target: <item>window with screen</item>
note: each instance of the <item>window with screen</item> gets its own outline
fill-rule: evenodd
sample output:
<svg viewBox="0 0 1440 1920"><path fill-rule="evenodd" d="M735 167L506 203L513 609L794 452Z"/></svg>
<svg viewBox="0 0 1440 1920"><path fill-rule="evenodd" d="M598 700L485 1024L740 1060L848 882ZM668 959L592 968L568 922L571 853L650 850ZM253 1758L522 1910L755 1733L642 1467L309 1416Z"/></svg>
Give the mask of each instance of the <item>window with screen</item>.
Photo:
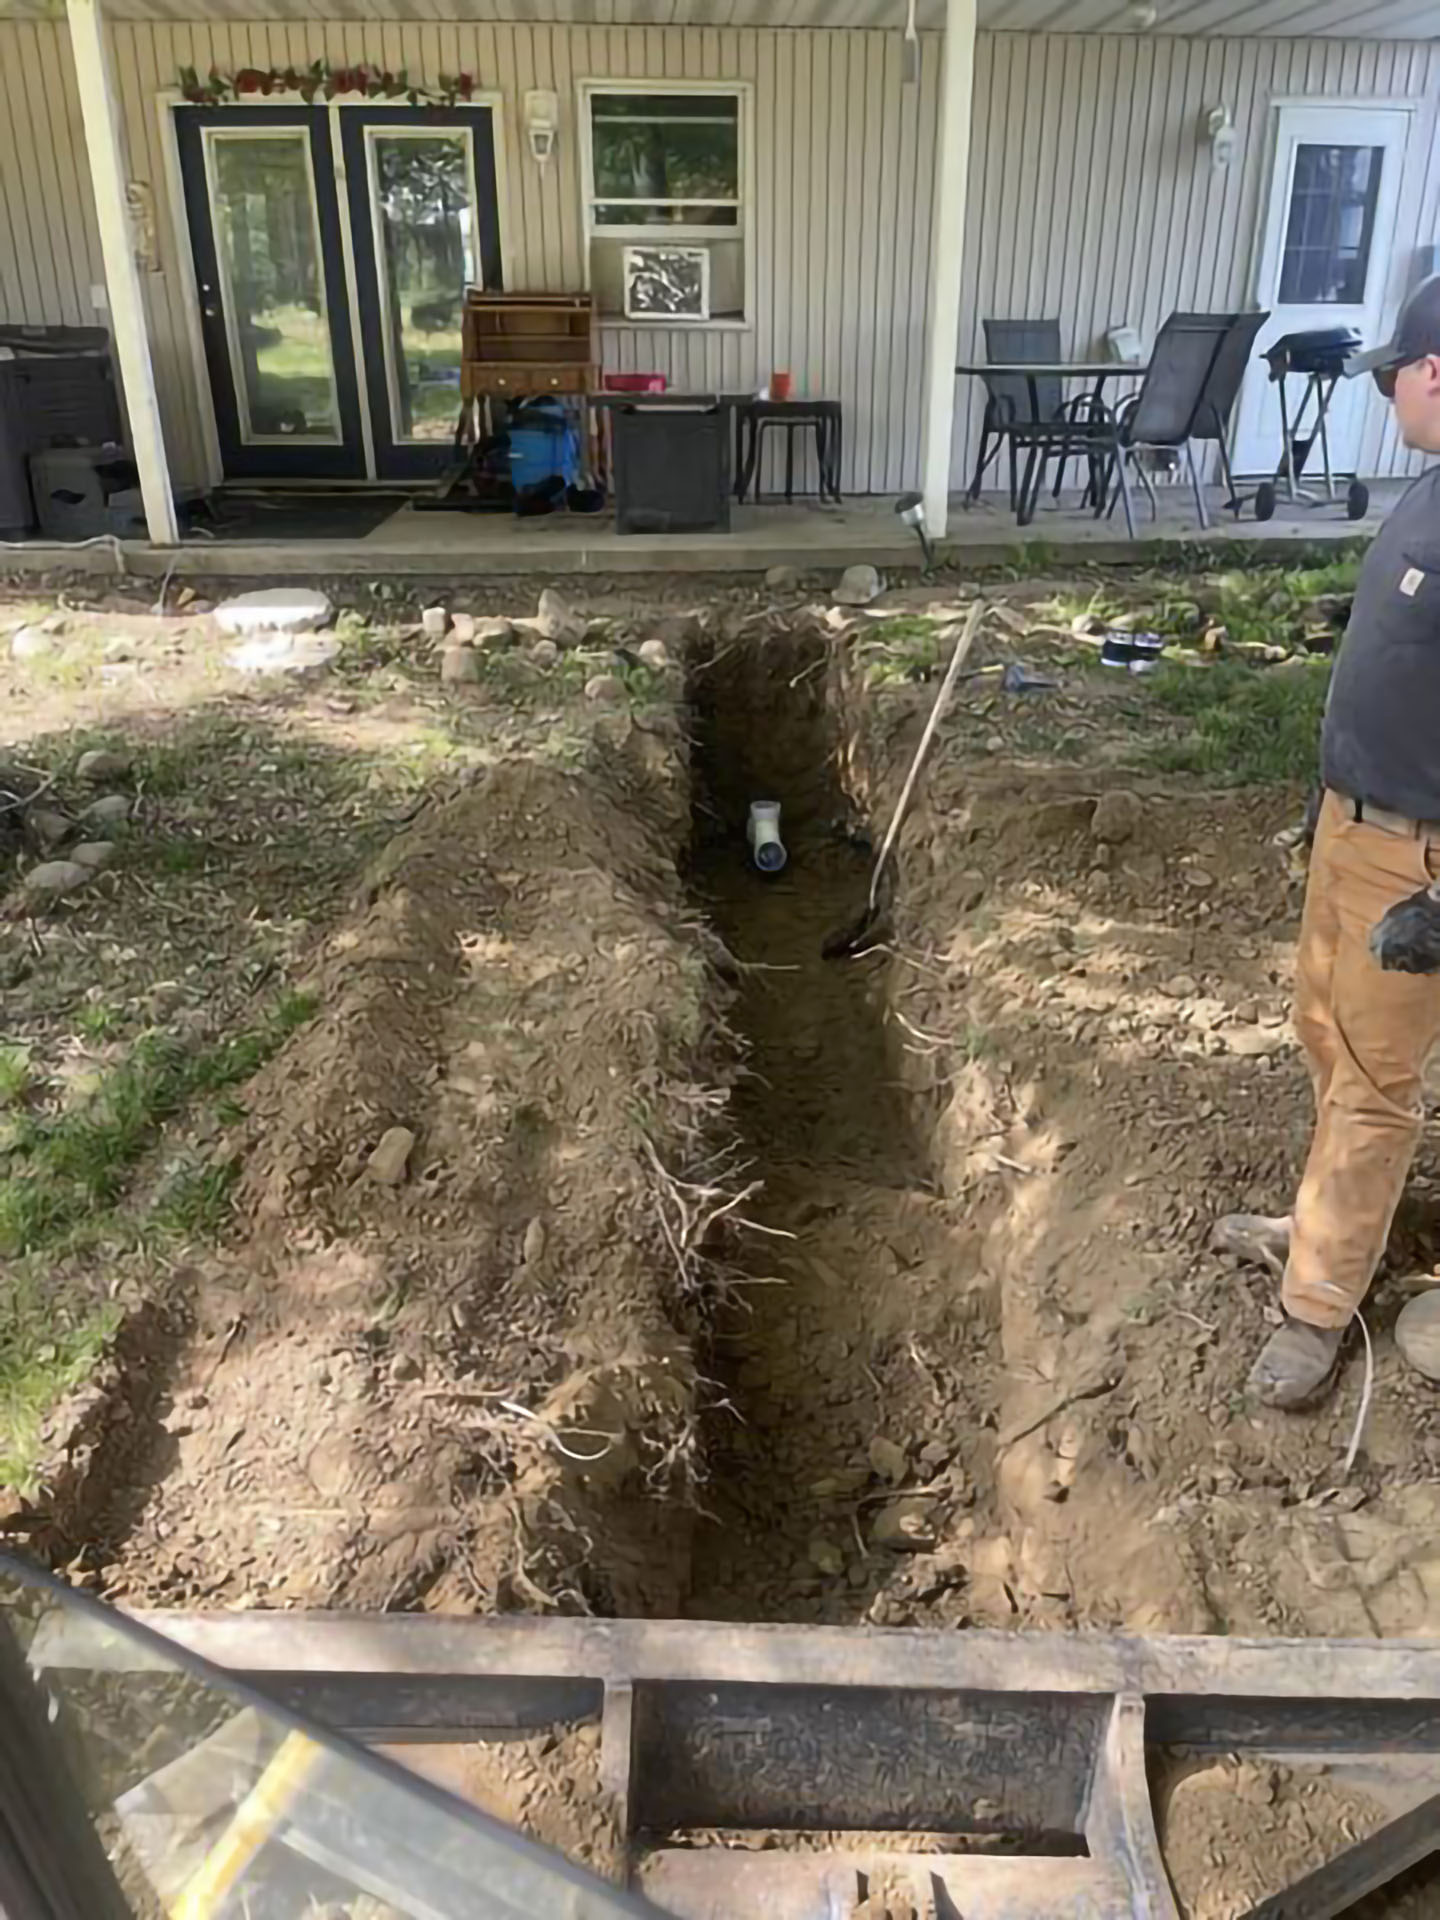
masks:
<svg viewBox="0 0 1440 1920"><path fill-rule="evenodd" d="M741 87L692 87L669 91L647 86L596 81L583 90L584 164L587 230L591 251L592 284L602 311L625 312L626 244L633 276L636 245L662 250L671 242L685 242L674 255L705 249L708 310L705 317L721 320L744 317L747 207L745 92Z"/></svg>
<svg viewBox="0 0 1440 1920"><path fill-rule="evenodd" d="M1294 305L1361 305L1364 301L1384 153L1383 147L1300 143L1296 148L1279 288L1279 302Z"/></svg>

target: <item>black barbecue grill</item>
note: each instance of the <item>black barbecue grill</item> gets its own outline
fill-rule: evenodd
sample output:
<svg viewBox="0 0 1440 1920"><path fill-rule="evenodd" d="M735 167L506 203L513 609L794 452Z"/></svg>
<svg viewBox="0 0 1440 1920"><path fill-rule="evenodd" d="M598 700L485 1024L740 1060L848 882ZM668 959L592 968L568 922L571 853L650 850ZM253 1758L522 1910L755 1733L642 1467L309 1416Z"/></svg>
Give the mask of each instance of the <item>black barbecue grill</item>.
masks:
<svg viewBox="0 0 1440 1920"><path fill-rule="evenodd" d="M1307 506L1334 504L1339 498L1332 469L1327 428L1328 411L1347 358L1361 347L1361 336L1351 328L1329 327L1290 333L1276 340L1264 353L1271 381L1277 385L1282 427L1282 454L1273 480L1262 482L1254 497L1255 517L1264 522L1273 516L1281 491L1292 504ZM1298 482L1318 439L1324 475L1324 495L1303 488ZM1348 519L1359 520L1369 507L1368 489L1357 479L1351 479L1343 497ZM1306 383L1293 423L1288 412L1287 375L1306 375Z"/></svg>

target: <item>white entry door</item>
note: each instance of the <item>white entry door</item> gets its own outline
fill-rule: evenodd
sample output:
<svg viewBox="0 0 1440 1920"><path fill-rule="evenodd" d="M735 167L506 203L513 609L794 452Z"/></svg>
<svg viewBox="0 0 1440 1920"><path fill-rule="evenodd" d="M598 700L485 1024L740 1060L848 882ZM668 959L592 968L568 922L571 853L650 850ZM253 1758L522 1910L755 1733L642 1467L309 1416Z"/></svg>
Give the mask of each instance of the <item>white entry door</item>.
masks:
<svg viewBox="0 0 1440 1920"><path fill-rule="evenodd" d="M1378 342L1410 113L1404 107L1277 106L1273 166L1268 197L1263 203L1255 304L1272 314L1255 343L1257 354L1282 335L1306 329L1349 326L1360 330L1366 345ZM1279 392L1263 362L1252 362L1240 394L1233 459L1236 472L1255 475L1275 472L1282 450ZM1368 383L1340 381L1327 417L1332 464L1336 472L1355 472ZM1290 375L1286 397L1293 421L1305 389L1305 376ZM1307 471L1319 473L1318 448Z"/></svg>

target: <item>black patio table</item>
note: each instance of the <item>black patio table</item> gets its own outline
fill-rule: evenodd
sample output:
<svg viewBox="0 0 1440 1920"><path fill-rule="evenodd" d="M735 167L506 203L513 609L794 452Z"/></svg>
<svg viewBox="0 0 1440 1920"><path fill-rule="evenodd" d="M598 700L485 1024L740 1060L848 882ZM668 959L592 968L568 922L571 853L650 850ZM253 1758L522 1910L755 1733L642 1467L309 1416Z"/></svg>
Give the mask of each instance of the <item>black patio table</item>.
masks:
<svg viewBox="0 0 1440 1920"><path fill-rule="evenodd" d="M1142 379L1149 368L1144 364L1109 361L1053 361L1016 363L969 363L956 366L956 374L979 378L998 375L1026 380L1031 410L1031 421L1018 423L1023 434L1027 429L1041 430L1056 444L1064 444L1066 425L1073 426L1073 444L1076 455L1087 451L1083 419L1075 422L1041 422L1037 382L1042 378L1091 381L1090 400L1103 406L1103 389L1109 379ZM1042 448L1038 434L1030 443L1025 474L1018 494L1017 525L1028 525L1033 518L1044 468L1039 458ZM1097 513L1103 510L1101 479L1093 459L1089 492L1094 494Z"/></svg>

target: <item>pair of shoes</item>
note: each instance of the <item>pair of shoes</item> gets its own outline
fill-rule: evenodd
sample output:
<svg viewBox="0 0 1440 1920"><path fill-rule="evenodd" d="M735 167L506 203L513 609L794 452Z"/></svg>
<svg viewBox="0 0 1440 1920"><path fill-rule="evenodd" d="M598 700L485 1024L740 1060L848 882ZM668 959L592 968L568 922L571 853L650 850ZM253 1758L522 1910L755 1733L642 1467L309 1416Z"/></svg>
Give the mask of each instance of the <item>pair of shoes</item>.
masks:
<svg viewBox="0 0 1440 1920"><path fill-rule="evenodd" d="M1221 1218L1212 1230L1211 1245L1215 1250L1229 1252L1254 1263L1266 1266L1277 1278L1282 1277L1288 1256L1292 1224L1289 1216L1275 1217L1246 1214L1235 1214Z"/></svg>

